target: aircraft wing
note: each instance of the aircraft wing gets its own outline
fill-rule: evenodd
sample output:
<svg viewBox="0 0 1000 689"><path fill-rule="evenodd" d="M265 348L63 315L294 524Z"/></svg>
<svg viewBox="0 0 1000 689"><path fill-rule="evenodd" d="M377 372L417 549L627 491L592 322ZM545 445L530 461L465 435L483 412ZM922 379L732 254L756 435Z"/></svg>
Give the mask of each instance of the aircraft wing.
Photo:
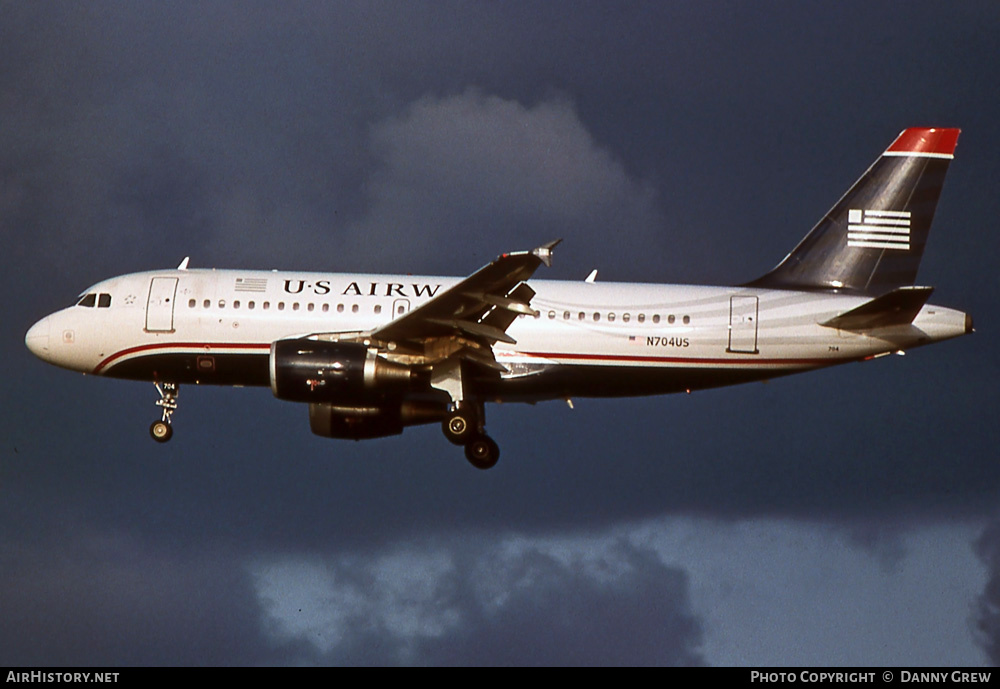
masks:
<svg viewBox="0 0 1000 689"><path fill-rule="evenodd" d="M441 294L371 333L371 339L381 342L392 342L398 347L429 353L441 340L457 343L459 347L444 347L441 353L460 351L463 357L495 369L502 369L493 359L491 347L497 342L515 343L506 331L518 314L535 315L529 304L535 293L525 282L542 263L550 266L552 250L561 240L556 240L530 251L506 253Z"/></svg>

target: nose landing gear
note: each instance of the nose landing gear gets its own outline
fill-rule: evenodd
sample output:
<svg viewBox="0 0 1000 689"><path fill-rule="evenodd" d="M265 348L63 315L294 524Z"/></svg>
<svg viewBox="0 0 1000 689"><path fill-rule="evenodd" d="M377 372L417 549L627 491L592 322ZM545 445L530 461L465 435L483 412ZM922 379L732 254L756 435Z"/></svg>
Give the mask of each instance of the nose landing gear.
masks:
<svg viewBox="0 0 1000 689"><path fill-rule="evenodd" d="M154 381L154 385L162 398L155 403L162 408L162 418L152 423L149 430L151 437L159 443L164 443L170 440L172 436L172 414L177 408L177 401L179 386L175 383L171 383Z"/></svg>

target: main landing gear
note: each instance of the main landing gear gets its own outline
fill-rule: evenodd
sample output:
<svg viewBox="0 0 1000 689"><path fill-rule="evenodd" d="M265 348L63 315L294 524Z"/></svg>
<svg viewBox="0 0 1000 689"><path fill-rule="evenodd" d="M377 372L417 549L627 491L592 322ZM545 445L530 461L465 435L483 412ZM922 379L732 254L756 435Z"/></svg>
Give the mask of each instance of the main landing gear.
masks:
<svg viewBox="0 0 1000 689"><path fill-rule="evenodd" d="M484 411L482 403L474 404L462 402L448 415L442 423L442 430L447 439L454 444L464 446L466 458L475 467L482 470L492 468L497 462L499 458L499 446L484 431Z"/></svg>
<svg viewBox="0 0 1000 689"><path fill-rule="evenodd" d="M152 423L149 430L151 437L159 443L164 443L170 440L172 436L172 414L177 408L177 401L179 386L175 383L162 383L154 381L155 386L161 397L155 404L162 408L162 418Z"/></svg>

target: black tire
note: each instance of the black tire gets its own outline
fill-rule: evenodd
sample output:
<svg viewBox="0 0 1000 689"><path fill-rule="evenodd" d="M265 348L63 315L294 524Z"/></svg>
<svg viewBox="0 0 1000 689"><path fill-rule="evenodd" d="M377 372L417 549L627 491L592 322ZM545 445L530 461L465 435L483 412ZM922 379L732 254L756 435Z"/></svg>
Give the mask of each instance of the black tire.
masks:
<svg viewBox="0 0 1000 689"><path fill-rule="evenodd" d="M446 438L455 445L466 445L475 433L476 427L473 419L467 414L458 412L445 419L442 423L442 430Z"/></svg>
<svg viewBox="0 0 1000 689"><path fill-rule="evenodd" d="M173 431L171 425L161 420L159 420L152 423L149 430L151 438L160 443L165 443L171 439Z"/></svg>
<svg viewBox="0 0 1000 689"><path fill-rule="evenodd" d="M478 469L483 470L489 469L496 465L500 452L497 443L488 436L484 435L476 435L466 444L465 449L466 458L472 465Z"/></svg>

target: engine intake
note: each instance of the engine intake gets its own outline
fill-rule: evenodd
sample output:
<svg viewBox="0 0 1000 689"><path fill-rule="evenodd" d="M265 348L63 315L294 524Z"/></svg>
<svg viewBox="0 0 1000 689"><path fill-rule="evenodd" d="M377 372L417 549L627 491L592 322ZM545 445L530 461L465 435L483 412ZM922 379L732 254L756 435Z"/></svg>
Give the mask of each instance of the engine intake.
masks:
<svg viewBox="0 0 1000 689"><path fill-rule="evenodd" d="M388 361L378 356L377 351L359 343L345 343L303 339L274 341L271 346L269 361L270 383L273 394L280 399L303 402L331 402L357 405L377 401L388 393L404 390L411 383L412 371L407 366Z"/></svg>

